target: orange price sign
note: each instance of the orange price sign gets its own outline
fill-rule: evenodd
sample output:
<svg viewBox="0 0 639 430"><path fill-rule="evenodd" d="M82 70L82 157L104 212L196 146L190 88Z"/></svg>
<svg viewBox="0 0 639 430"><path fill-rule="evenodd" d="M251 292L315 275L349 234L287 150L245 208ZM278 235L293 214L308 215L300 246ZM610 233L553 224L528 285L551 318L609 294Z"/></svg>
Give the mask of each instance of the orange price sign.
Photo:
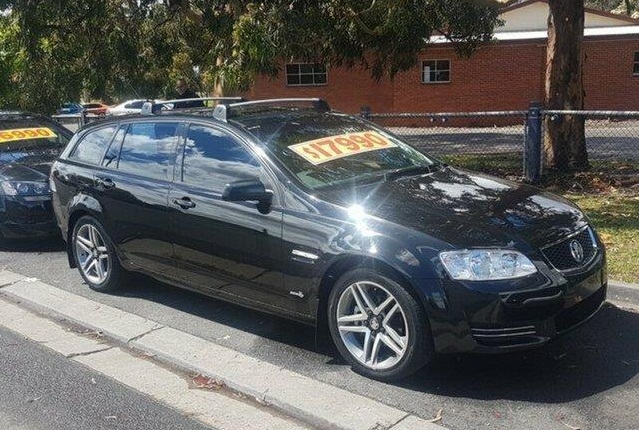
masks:
<svg viewBox="0 0 639 430"><path fill-rule="evenodd" d="M289 146L289 148L315 166L326 162L361 153L394 147L398 146L376 131L365 131L332 136L304 142Z"/></svg>
<svg viewBox="0 0 639 430"><path fill-rule="evenodd" d="M37 127L33 128L26 128L16 129L0 130L0 144L2 143L21 140L32 139L54 138L58 136L49 128L45 127Z"/></svg>

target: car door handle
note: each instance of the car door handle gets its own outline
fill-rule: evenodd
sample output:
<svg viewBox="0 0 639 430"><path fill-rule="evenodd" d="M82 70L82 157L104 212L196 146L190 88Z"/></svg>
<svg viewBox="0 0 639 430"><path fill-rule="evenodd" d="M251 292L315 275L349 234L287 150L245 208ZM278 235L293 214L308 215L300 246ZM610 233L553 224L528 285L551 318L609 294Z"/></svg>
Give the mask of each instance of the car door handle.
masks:
<svg viewBox="0 0 639 430"><path fill-rule="evenodd" d="M97 184L97 185L101 186L106 189L111 189L115 187L116 186L112 179L108 178L99 178L98 176L95 180Z"/></svg>
<svg viewBox="0 0 639 430"><path fill-rule="evenodd" d="M176 205L181 207L183 209L187 209L195 207L197 205L188 197L184 197L180 199L173 199L172 203Z"/></svg>

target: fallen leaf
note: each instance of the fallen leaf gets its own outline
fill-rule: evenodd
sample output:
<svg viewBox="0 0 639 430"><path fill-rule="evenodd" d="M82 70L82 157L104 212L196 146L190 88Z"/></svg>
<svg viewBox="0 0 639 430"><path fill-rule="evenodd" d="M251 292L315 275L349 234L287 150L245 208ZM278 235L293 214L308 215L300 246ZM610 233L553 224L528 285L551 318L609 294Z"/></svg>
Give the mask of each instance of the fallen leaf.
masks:
<svg viewBox="0 0 639 430"><path fill-rule="evenodd" d="M192 380L193 388L202 389L214 389L216 390L222 388L224 384L213 379L205 376L201 374L197 374Z"/></svg>
<svg viewBox="0 0 639 430"><path fill-rule="evenodd" d="M427 422L434 423L442 420L442 414L443 410L441 407L437 412L436 416L433 419L427 420Z"/></svg>
<svg viewBox="0 0 639 430"><path fill-rule="evenodd" d="M93 378L90 379L91 383L95 385L97 383L95 379Z"/></svg>

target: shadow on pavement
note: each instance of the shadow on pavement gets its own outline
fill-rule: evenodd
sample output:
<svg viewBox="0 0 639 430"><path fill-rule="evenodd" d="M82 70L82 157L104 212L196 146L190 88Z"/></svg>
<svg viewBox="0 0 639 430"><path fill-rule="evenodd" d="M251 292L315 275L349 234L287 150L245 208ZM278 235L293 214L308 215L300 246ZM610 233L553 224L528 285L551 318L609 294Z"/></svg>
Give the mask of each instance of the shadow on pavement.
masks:
<svg viewBox="0 0 639 430"><path fill-rule="evenodd" d="M442 356L400 385L407 389L439 395L485 400L502 399L543 403L563 403L585 398L623 384L639 374L639 343L636 336L639 331L639 314L621 309L606 303L595 317L582 326L560 337L545 347L533 351L500 355L486 355Z"/></svg>
<svg viewBox="0 0 639 430"><path fill-rule="evenodd" d="M310 351L315 352L315 329L307 325L233 304L222 300L168 285L139 274L132 274L131 281L118 295L125 297L134 297L148 300L246 332L275 341Z"/></svg>
<svg viewBox="0 0 639 430"><path fill-rule="evenodd" d="M65 242L59 237L53 237L52 238L16 239L0 239L0 251L13 252L32 252L37 253L65 251Z"/></svg>
<svg viewBox="0 0 639 430"><path fill-rule="evenodd" d="M544 403L563 403L585 398L623 384L639 374L639 342L635 339L639 329L639 314L622 309L606 303L595 317L582 326L560 337L544 347L526 352L492 355L469 354L465 355L440 356L418 373L395 385L409 390L437 395L484 400L500 399ZM119 294L124 297L142 298L261 337L312 352L326 353L315 348L315 328L164 284L140 275L134 275L129 286ZM326 356L326 364L344 364L342 360Z"/></svg>

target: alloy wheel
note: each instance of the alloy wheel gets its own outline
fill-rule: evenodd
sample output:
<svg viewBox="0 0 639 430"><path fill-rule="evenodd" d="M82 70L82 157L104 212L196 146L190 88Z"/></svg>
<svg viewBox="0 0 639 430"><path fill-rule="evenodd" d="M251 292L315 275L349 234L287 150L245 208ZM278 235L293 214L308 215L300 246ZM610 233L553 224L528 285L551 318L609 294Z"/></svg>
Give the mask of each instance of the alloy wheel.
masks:
<svg viewBox="0 0 639 430"><path fill-rule="evenodd" d="M366 367L375 370L380 370L389 368L399 363L406 353L409 339L408 325L404 311L396 298L385 288L378 284L367 281L352 283L343 291L338 301L336 318L340 337L350 354Z"/></svg>
<svg viewBox="0 0 639 430"><path fill-rule="evenodd" d="M91 283L98 285L103 283L107 278L111 269L111 263L107 247L104 239L96 227L90 224L84 224L78 230L75 239L75 249L80 270Z"/></svg>

